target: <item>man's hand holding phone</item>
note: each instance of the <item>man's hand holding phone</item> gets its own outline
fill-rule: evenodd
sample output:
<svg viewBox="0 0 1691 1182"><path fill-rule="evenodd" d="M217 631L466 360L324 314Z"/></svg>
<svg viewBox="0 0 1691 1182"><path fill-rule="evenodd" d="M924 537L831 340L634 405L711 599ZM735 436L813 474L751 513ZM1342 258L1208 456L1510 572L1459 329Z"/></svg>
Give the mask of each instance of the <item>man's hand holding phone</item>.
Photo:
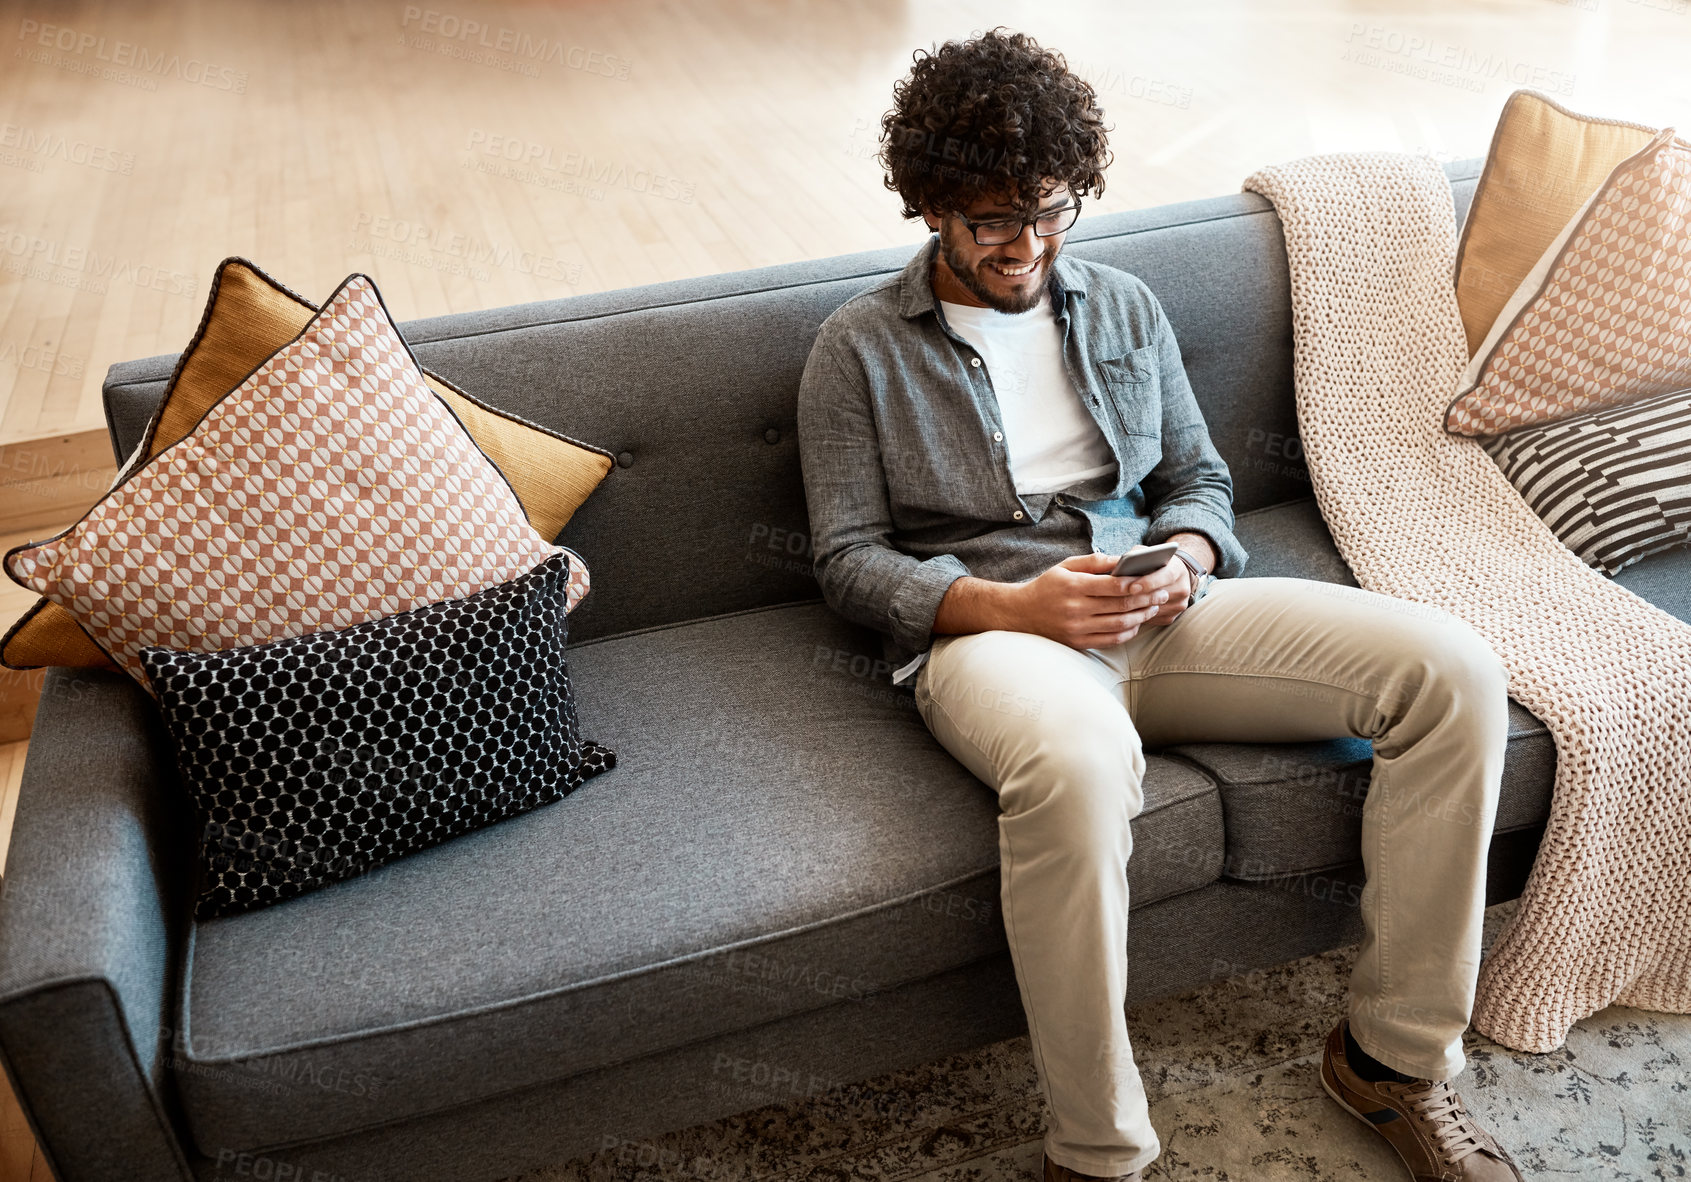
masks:
<svg viewBox="0 0 1691 1182"><path fill-rule="evenodd" d="M1131 639L1144 624L1166 625L1178 617L1191 593L1191 574L1185 563L1174 557L1175 542L1151 547L1137 547L1118 557L1099 553L1072 556L1019 586L1023 630L1046 636L1075 648L1104 647Z"/></svg>

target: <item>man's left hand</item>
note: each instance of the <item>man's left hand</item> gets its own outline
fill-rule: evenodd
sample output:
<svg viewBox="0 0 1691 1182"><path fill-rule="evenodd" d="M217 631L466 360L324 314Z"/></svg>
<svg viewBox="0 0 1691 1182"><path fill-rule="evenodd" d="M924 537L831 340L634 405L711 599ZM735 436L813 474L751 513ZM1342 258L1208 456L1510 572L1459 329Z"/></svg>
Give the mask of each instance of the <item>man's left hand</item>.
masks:
<svg viewBox="0 0 1691 1182"><path fill-rule="evenodd" d="M1140 627L1171 624L1184 610L1192 592L1192 577L1189 567L1177 556L1173 556L1162 568L1137 578L1129 588L1130 595L1149 590L1166 590L1169 598L1156 615L1146 619Z"/></svg>
<svg viewBox="0 0 1691 1182"><path fill-rule="evenodd" d="M1157 614L1145 620L1142 626L1171 624L1184 611L1193 590L1193 576L1188 565L1177 556L1171 558L1164 567L1136 580L1129 593L1136 593L1142 589L1165 589L1169 599ZM1175 542L1183 549L1194 555L1207 569L1213 570L1216 559L1214 548L1207 537L1193 533L1176 533L1164 540Z"/></svg>

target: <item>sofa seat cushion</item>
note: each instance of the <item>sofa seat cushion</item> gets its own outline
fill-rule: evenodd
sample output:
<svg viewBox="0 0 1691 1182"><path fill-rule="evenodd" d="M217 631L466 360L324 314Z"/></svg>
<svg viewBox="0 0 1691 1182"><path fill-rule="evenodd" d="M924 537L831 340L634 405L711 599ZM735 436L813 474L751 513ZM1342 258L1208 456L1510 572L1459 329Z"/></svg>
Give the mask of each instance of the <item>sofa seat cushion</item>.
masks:
<svg viewBox="0 0 1691 1182"><path fill-rule="evenodd" d="M173 1061L188 1122L202 1153L310 1140L472 1102L889 989L1002 952L996 797L927 733L908 690L890 686L876 637L812 600L601 638L568 650L582 731L618 752L618 767L570 798L270 908L195 926ZM1185 762L1150 756L1129 879L1135 907L1207 885L1220 875L1221 807L1212 782Z"/></svg>
<svg viewBox="0 0 1691 1182"><path fill-rule="evenodd" d="M1345 738L1313 743L1255 744L1185 744L1168 749L1200 765L1220 786L1227 836L1224 876L1241 881L1271 881L1348 866L1360 861L1362 810L1371 776L1372 747L1366 739ZM1511 700L1503 782L1495 833L1540 827L1548 817L1555 766L1555 742L1540 720Z"/></svg>
<svg viewBox="0 0 1691 1182"><path fill-rule="evenodd" d="M1361 808L1371 773L1371 745L1366 739L1342 738L1318 743L1253 744L1207 743L1177 745L1166 750L1202 767L1220 786L1226 825L1226 877L1256 882L1333 869L1360 859ZM1251 556L1246 577L1293 577L1357 585L1326 528L1314 497L1238 515L1234 532ZM1547 727L1521 705L1510 700L1507 752L1495 831L1504 832L1541 826L1548 817L1555 766L1555 744ZM1691 621L1691 548L1653 554L1622 571L1614 580L1681 620Z"/></svg>
<svg viewBox="0 0 1691 1182"><path fill-rule="evenodd" d="M1620 571L1612 580L1681 621L1691 623L1691 547L1684 546L1646 557Z"/></svg>

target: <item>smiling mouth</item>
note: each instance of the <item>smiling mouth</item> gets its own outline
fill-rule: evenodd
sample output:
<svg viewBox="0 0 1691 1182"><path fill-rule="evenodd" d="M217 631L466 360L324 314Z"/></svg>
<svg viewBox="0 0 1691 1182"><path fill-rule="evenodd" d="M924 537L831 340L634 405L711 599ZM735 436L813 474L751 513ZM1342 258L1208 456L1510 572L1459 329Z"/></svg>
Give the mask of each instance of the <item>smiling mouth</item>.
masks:
<svg viewBox="0 0 1691 1182"><path fill-rule="evenodd" d="M1037 259L1029 263L1012 266L990 262L984 264L997 273L1007 278L1018 278L1026 276L1037 270L1040 260Z"/></svg>

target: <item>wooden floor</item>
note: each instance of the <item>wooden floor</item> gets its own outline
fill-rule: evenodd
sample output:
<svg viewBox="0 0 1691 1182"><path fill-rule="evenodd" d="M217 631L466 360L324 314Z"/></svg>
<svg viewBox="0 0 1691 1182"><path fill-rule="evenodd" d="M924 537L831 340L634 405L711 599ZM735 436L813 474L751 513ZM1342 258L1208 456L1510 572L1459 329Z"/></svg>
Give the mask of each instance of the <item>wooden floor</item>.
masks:
<svg viewBox="0 0 1691 1182"><path fill-rule="evenodd" d="M1691 7L1686 0L1451 0L1425 3L1088 0L1059 5L948 0L620 0L616 3L402 3L88 0L47 5L0 0L6 67L0 74L0 444L101 428L99 381L110 363L181 349L197 325L212 268L226 255L242 254L317 299L355 268L372 274L401 320L915 241L874 162L877 121L914 49L997 22L1026 30L1062 51L1099 90L1114 131L1115 162L1099 212L1229 192L1256 166L1314 152L1360 148L1425 151L1445 158L1483 153L1501 101L1519 81L1579 109L1691 127Z"/></svg>
<svg viewBox="0 0 1691 1182"><path fill-rule="evenodd" d="M1431 0L1416 4L1337 0L1075 0L1063 5L942 0L671 0L355 3L350 0L0 3L0 432L0 531L74 517L106 487L99 385L110 363L180 350L195 330L215 263L242 254L310 297L324 298L349 271L371 273L400 320L915 242L874 161L878 120L914 49L1001 22L1057 47L1098 90L1114 131L1107 194L1087 210L1105 212L1232 192L1256 166L1318 152L1367 149L1425 152L1445 160L1483 154L1503 99L1518 85L1534 86L1576 110L1691 128L1691 2L1684 0ZM9 1091L0 1086L0 1182L48 1178ZM25 744L0 745L0 868L3 864ZM88 469L75 488L40 489L66 467ZM1 627L26 598L0 596Z"/></svg>
<svg viewBox="0 0 1691 1182"><path fill-rule="evenodd" d="M0 1072L0 1179L4 1182L51 1182L53 1176L32 1138L25 1117L20 1109L3 1072Z"/></svg>
<svg viewBox="0 0 1691 1182"><path fill-rule="evenodd" d="M0 1069L0 1182L47 1182L52 1176L32 1138L25 1119L9 1086L4 1071ZM27 746L24 742L0 744L0 876L2 876Z"/></svg>

